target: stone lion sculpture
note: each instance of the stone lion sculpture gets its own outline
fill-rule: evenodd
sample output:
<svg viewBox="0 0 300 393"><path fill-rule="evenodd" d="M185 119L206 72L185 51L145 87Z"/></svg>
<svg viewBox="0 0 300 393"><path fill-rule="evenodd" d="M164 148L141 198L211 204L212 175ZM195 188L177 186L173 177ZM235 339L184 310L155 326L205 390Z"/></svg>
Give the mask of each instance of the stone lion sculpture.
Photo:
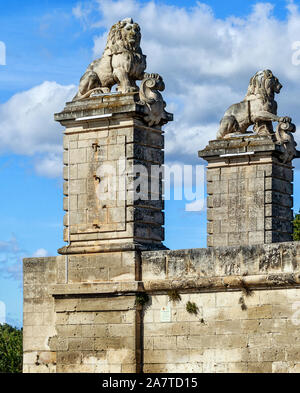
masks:
<svg viewBox="0 0 300 393"><path fill-rule="evenodd" d="M260 135L269 135L274 133L272 121L291 123L291 118L287 117L281 117L277 116L277 104L275 100L275 95L280 93L282 86L278 79L273 74L271 70L265 70L257 72L251 79L245 99L241 102L233 105L229 107L220 123L220 128L216 138L219 139L228 138L236 134L242 134L246 133L249 126L254 125L253 130Z"/></svg>
<svg viewBox="0 0 300 393"><path fill-rule="evenodd" d="M139 24L133 22L132 18L127 18L113 25L109 33L106 46L103 54L101 58L94 61L89 65L85 73L80 80L79 89L77 95L73 98L76 100L88 97L94 92L103 93L109 93L113 85L117 84L117 91L123 93L139 91L135 80L142 80L144 76L144 72L146 68L146 57L142 52L140 46L141 36Z"/></svg>

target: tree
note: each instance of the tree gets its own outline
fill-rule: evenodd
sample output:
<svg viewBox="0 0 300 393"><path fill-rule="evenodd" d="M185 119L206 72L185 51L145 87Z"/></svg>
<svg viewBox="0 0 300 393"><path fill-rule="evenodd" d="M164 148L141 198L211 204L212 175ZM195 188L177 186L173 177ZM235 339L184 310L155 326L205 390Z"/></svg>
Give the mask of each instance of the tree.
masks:
<svg viewBox="0 0 300 393"><path fill-rule="evenodd" d="M293 236L293 240L296 241L300 241L300 210L299 213L295 215L293 222L294 229Z"/></svg>
<svg viewBox="0 0 300 393"><path fill-rule="evenodd" d="M20 330L11 326L7 324L3 324L5 325L0 325L0 373L22 373L22 368L23 346L22 344L23 334L22 329Z"/></svg>

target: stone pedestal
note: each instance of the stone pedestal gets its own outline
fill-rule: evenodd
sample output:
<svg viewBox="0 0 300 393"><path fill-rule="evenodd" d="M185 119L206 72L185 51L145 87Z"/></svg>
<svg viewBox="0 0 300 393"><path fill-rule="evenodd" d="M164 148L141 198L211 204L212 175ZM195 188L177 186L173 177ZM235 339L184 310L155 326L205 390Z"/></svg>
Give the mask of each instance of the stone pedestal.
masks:
<svg viewBox="0 0 300 393"><path fill-rule="evenodd" d="M207 171L207 193L208 247L247 245L292 241L293 229L292 223L293 217L293 183L293 168L291 163L283 164L280 159L283 149L274 141L273 137L261 137L253 135L220 140L210 141L208 146L198 154L208 162Z"/></svg>
<svg viewBox="0 0 300 393"><path fill-rule="evenodd" d="M123 251L139 249L163 249L164 231L164 205L161 192L162 179L158 177L151 177L151 166L160 167L164 161L164 137L160 126L148 128L143 121L145 107L138 103L139 97L137 93L105 95L68 103L63 112L55 115L55 119L65 127L64 136L64 194L65 224L64 240L69 244L58 251L62 254L74 254L110 251Z"/></svg>

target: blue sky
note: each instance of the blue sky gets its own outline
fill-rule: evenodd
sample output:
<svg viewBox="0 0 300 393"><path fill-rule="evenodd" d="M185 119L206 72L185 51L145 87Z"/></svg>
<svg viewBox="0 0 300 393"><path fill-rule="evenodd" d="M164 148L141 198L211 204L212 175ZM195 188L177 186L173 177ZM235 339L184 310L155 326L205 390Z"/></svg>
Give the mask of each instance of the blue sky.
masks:
<svg viewBox="0 0 300 393"><path fill-rule="evenodd" d="M90 61L101 54L110 25L125 16L131 16L140 23L142 31L142 48L147 57L149 69L162 74L166 82L165 99L168 105L167 109L175 114L174 124L166 126L166 156L168 163L200 164L197 153L216 132L219 119L229 104L244 97L250 77L260 68L271 68L280 78L284 86L278 102L284 113L300 121L299 108L300 68L291 64L291 43L300 40L300 16L296 7L300 3L281 0L266 2L231 0L226 2L215 0L198 3L194 1L171 1L97 0L80 2L75 0L28 0L24 2L13 0L0 3L0 40L6 44L6 66L0 66L0 175L2 186L0 197L0 300L7 304L8 322L21 326L22 317L21 258L35 255L57 255L56 250L62 246L62 204L61 153L62 128L53 122L53 113L62 109L65 101L72 97L79 79ZM206 213L185 212L185 201L166 201L166 246L174 248L206 247ZM295 210L300 209L300 199L296 189L300 181L297 169L295 180Z"/></svg>

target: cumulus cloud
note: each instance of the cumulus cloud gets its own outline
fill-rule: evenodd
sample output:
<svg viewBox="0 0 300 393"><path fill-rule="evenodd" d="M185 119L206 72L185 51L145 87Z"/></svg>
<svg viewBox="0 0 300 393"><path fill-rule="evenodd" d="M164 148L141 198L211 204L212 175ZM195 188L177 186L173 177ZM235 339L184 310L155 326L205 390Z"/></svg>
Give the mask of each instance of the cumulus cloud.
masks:
<svg viewBox="0 0 300 393"><path fill-rule="evenodd" d="M84 4L80 3L78 3L72 10L73 15L80 20L84 29L87 29L90 24L91 13L94 11L94 3L90 2L88 2Z"/></svg>
<svg viewBox="0 0 300 393"><path fill-rule="evenodd" d="M287 2L287 17L283 20L276 18L273 13L274 6L270 3L261 2L254 5L251 13L243 18L232 17L224 19L217 18L210 7L199 2L193 8L185 8L153 2L140 2L133 0L98 0L99 21L89 26L106 28L94 39L94 57L100 56L104 48L108 30L114 22L131 15L140 25L142 30L142 51L147 55L148 71L160 73L164 77L166 84L165 98L168 104L168 110L175 109L175 121L166 127L166 157L171 160L178 158L183 162L190 162L197 159L197 151L205 146L208 141L216 135L218 124L228 106L243 99L251 76L261 69L272 69L284 86L278 101L280 114L291 116L300 128L300 114L298 110L300 79L300 66L296 67L292 62L293 52L293 43L300 40L300 16L298 8L292 1Z"/></svg>
<svg viewBox="0 0 300 393"><path fill-rule="evenodd" d="M43 156L39 155L35 160L35 165L34 165L36 173L39 175L44 176L51 178L55 178L56 177L61 176L63 164L62 161L62 153L61 155L62 148L60 145L57 152L58 153L50 152Z"/></svg>
<svg viewBox="0 0 300 393"><path fill-rule="evenodd" d="M47 257L48 255L48 251L42 248L41 248L39 249L38 249L34 252L33 257L40 258Z"/></svg>
<svg viewBox="0 0 300 393"><path fill-rule="evenodd" d="M0 105L0 153L9 152L33 157L37 174L53 177L57 177L61 172L62 164L61 152L62 154L62 132L61 126L54 121L53 114L62 110L66 101L70 100L75 93L75 86L63 86L53 82L45 82L29 90L16 94L5 103Z"/></svg>
<svg viewBox="0 0 300 393"><path fill-rule="evenodd" d="M0 241L0 277L17 280L21 280L22 276L22 259L25 255L25 251L21 249L16 238L11 236L11 239L7 241Z"/></svg>
<svg viewBox="0 0 300 393"><path fill-rule="evenodd" d="M22 277L22 262L23 258L29 257L33 257L40 258L48 256L48 251L42 247L38 249L31 255L25 250L21 248L17 239L13 236L7 241L0 241L0 277L21 281Z"/></svg>
<svg viewBox="0 0 300 393"><path fill-rule="evenodd" d="M291 1L287 2L287 15L284 20L276 18L273 13L274 6L270 3L262 2L254 5L251 13L243 17L217 18L210 7L199 2L192 8L187 8L153 2L142 2L134 0L92 0L78 3L73 9L73 14L83 25L85 29L91 27L95 33L93 57L98 57L102 54L110 27L118 20L131 16L141 25L143 52L147 55L148 71L160 73L164 77L166 84L164 95L167 105L167 110L174 113L175 121L166 126L166 157L169 162L175 161L188 164L199 162L197 151L205 146L209 140L215 137L220 120L228 106L243 99L251 76L260 69L272 69L285 87L278 98L279 114L291 116L299 129L300 125L300 113L298 109L300 78L300 66L293 65L292 59L295 55L295 42L300 41L300 15L298 7ZM15 95L7 102L0 106L0 152L9 152L32 156L36 172L41 175L55 177L61 174L62 164L61 154L62 150L61 127L53 121L53 113L60 111L64 105L75 94L76 86L63 86L53 82L46 82L29 90Z"/></svg>

